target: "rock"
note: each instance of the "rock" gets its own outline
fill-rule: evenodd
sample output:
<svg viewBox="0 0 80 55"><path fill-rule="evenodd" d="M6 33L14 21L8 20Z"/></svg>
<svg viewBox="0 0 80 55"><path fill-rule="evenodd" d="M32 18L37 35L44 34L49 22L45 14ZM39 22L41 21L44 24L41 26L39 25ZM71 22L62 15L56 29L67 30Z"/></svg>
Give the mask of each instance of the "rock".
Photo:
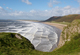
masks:
<svg viewBox="0 0 80 55"><path fill-rule="evenodd" d="M62 32L63 40L66 41L70 41L71 37L72 39L76 33L80 33L80 20L74 20L73 22L66 27L64 27L64 30Z"/></svg>
<svg viewBox="0 0 80 55"><path fill-rule="evenodd" d="M15 37L19 39L22 39L20 35L16 34L15 33Z"/></svg>

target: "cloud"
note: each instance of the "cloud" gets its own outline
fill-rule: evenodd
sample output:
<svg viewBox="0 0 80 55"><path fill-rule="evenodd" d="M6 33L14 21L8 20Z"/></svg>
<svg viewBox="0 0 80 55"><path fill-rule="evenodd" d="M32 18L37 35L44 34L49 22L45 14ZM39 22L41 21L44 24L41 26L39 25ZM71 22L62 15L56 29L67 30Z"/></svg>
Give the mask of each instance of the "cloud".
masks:
<svg viewBox="0 0 80 55"><path fill-rule="evenodd" d="M48 5L49 7L53 7L53 6L52 2L49 2Z"/></svg>
<svg viewBox="0 0 80 55"><path fill-rule="evenodd" d="M60 2L56 0L53 0L53 4L59 4Z"/></svg>
<svg viewBox="0 0 80 55"><path fill-rule="evenodd" d="M0 9L4 9L1 7L0 5Z"/></svg>
<svg viewBox="0 0 80 55"><path fill-rule="evenodd" d="M50 2L48 4L49 7L53 7L54 4L59 4L60 2L56 0L50 0Z"/></svg>
<svg viewBox="0 0 80 55"><path fill-rule="evenodd" d="M5 14L6 15L8 11L7 11L0 6L0 19L2 16L3 18Z"/></svg>
<svg viewBox="0 0 80 55"><path fill-rule="evenodd" d="M30 10L31 13L35 13L37 11L33 10Z"/></svg>
<svg viewBox="0 0 80 55"><path fill-rule="evenodd" d="M80 0L77 0L77 1L79 4L80 6Z"/></svg>
<svg viewBox="0 0 80 55"><path fill-rule="evenodd" d="M44 10L47 12L49 10Z"/></svg>
<svg viewBox="0 0 80 55"><path fill-rule="evenodd" d="M70 6L67 6L63 8L67 9L70 9L72 7Z"/></svg>
<svg viewBox="0 0 80 55"><path fill-rule="evenodd" d="M12 8L6 7L7 9L12 10Z"/></svg>
<svg viewBox="0 0 80 55"><path fill-rule="evenodd" d="M38 10L30 10L30 12L18 11L10 11L3 9L0 5L0 19L25 19L38 20L45 20L53 16L62 16L72 14L80 14L80 8L74 8L70 6L62 7L64 8L58 7L53 8L50 10L46 10L42 11Z"/></svg>
<svg viewBox="0 0 80 55"><path fill-rule="evenodd" d="M22 0L22 2L27 3L25 4L31 5L32 3L28 1L30 0Z"/></svg>
<svg viewBox="0 0 80 55"><path fill-rule="evenodd" d="M11 10L12 10L12 8L8 8Z"/></svg>
<svg viewBox="0 0 80 55"><path fill-rule="evenodd" d="M5 8L10 9L8 7Z"/></svg>

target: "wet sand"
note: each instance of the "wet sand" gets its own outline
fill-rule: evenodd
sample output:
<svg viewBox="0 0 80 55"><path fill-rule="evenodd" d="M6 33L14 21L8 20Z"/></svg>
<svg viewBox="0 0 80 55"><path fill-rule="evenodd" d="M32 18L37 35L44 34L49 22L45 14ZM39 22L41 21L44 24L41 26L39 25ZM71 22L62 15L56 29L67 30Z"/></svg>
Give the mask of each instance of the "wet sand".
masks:
<svg viewBox="0 0 80 55"><path fill-rule="evenodd" d="M57 27L58 28L63 31L63 28L68 25L56 23L44 22L40 22L45 24L46 24ZM64 41L62 40L62 36L60 36L59 45L58 43L58 48L59 48L64 45ZM32 21L34 22L38 22L40 21ZM23 21L22 19L21 21Z"/></svg>
<svg viewBox="0 0 80 55"><path fill-rule="evenodd" d="M41 22L45 24L46 24L57 27L58 28L63 31L63 28L68 25L56 23L45 22ZM62 36L60 36L59 45L58 43L58 48L60 48L64 43L63 39L62 41Z"/></svg>

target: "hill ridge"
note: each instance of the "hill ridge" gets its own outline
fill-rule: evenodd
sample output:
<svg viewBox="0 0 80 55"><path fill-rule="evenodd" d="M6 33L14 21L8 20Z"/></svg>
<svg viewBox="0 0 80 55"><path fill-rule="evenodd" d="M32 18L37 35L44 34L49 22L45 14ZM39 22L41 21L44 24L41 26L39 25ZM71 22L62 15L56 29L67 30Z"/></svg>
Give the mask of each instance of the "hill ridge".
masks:
<svg viewBox="0 0 80 55"><path fill-rule="evenodd" d="M80 14L70 14L72 15L60 16L55 16L48 18L50 19L44 20L49 22L51 21L62 22L71 22L76 19L80 19Z"/></svg>

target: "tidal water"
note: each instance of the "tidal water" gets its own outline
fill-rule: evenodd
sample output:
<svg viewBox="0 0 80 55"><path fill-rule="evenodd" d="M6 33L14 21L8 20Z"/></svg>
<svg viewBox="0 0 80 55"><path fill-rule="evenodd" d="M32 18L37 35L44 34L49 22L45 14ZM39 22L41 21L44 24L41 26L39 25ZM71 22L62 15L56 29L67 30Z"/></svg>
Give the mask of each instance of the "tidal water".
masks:
<svg viewBox="0 0 80 55"><path fill-rule="evenodd" d="M35 49L41 51L46 52L50 52L54 50L57 46L58 45L61 32L61 30L57 28L56 27L41 23L37 22L24 21L20 21L8 20L0 20L0 32L7 32L18 33L25 37L26 38L34 45Z"/></svg>

